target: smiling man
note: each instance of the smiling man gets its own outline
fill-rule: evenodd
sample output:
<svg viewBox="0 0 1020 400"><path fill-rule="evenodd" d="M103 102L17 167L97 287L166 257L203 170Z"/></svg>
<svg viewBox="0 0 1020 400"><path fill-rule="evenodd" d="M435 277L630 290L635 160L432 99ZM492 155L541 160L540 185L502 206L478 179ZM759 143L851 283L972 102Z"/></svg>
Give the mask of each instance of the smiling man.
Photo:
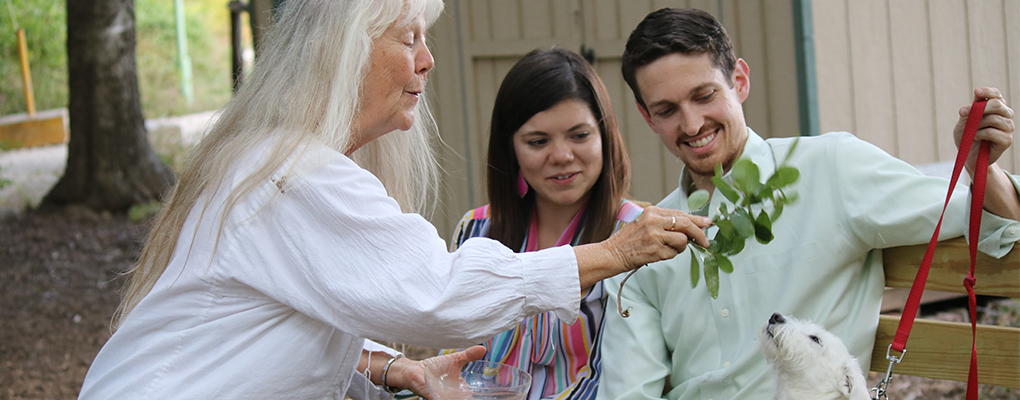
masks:
<svg viewBox="0 0 1020 400"><path fill-rule="evenodd" d="M623 306L632 308L627 320L612 312L607 317L602 349L604 375L599 390L599 399L771 399L776 379L758 350L755 336L774 311L812 321L839 336L862 365L869 365L884 284L881 248L928 242L941 211L948 180L924 176L906 163L844 131L800 139L791 155L794 138L763 139L746 125L742 107L750 92L750 67L735 56L725 30L711 15L699 10L663 9L648 15L630 35L623 58L623 74L647 123L669 150L685 164L678 187L657 205L712 217L726 199L717 193L711 181L716 164L728 172L735 161L744 157L758 165L764 182L784 159L802 174L792 190L799 193L799 201L786 207L773 226L774 240L766 246L751 240L740 254L733 256L734 272L720 275L719 299L711 299L704 283L692 288L689 256L683 255L644 267L633 276L622 290ZM980 248L992 256L1003 256L1020 237L1020 203L1017 199L1017 181L993 163L1012 144L1013 113L995 88L977 88L974 98L989 99L976 139L992 142ZM943 240L964 234L968 194L964 188L954 195L941 230ZM687 196L699 188L713 193L709 204L699 211L688 208ZM610 292L608 309L614 309L620 276L605 285ZM970 106L960 109L960 119L953 133L959 142ZM968 162L968 171L973 171L974 155Z"/></svg>

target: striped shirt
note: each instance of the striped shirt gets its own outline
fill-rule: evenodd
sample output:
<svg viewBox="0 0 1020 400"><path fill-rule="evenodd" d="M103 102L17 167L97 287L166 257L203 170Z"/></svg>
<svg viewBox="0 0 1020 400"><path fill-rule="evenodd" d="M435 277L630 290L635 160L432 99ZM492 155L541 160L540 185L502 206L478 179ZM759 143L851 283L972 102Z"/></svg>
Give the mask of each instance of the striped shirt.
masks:
<svg viewBox="0 0 1020 400"><path fill-rule="evenodd" d="M600 346L606 301L606 294L601 281L582 293L579 318L571 324L561 322L554 314L547 312L527 318L516 327L497 335L483 344L487 349L485 360L505 363L519 367L532 375L532 387L527 399L594 399L597 391L601 368ZM489 209L488 205L466 212L456 227L450 249L454 250L470 238L486 236L490 227ZM555 245L577 245L581 235L587 213L581 209ZM634 220L644 209L624 199L618 213L614 232L625 224ZM521 251L533 251L537 249L537 224L534 215ZM442 354L449 354L454 350L444 350Z"/></svg>

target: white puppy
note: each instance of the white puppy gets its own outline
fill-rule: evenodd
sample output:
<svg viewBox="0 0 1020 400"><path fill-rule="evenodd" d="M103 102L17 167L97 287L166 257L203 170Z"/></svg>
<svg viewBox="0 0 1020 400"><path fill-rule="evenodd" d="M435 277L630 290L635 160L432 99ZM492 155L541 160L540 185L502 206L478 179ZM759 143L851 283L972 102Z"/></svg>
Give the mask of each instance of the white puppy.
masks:
<svg viewBox="0 0 1020 400"><path fill-rule="evenodd" d="M812 323L782 316L778 313L774 313L762 329L758 337L759 347L766 359L778 373L777 390L774 398L778 400L809 399L831 399L870 400L867 384L857 360L852 356L839 338L826 330Z"/></svg>

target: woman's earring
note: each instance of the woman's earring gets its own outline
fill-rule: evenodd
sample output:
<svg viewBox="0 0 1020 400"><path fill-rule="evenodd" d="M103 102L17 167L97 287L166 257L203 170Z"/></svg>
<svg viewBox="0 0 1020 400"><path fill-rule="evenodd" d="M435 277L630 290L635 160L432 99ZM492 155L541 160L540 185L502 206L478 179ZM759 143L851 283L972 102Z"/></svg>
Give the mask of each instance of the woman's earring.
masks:
<svg viewBox="0 0 1020 400"><path fill-rule="evenodd" d="M528 185L521 172L519 172L518 180L517 185L518 194L522 199L527 193L528 189Z"/></svg>

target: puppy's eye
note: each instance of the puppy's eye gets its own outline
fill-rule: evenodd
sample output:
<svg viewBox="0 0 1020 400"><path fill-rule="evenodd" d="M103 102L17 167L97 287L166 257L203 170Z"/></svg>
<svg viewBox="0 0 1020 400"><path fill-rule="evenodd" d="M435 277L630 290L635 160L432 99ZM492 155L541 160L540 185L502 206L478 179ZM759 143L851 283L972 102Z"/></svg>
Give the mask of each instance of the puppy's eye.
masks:
<svg viewBox="0 0 1020 400"><path fill-rule="evenodd" d="M813 341L818 344L821 344L820 341L819 337L815 336L816 335L812 335L808 337Z"/></svg>

